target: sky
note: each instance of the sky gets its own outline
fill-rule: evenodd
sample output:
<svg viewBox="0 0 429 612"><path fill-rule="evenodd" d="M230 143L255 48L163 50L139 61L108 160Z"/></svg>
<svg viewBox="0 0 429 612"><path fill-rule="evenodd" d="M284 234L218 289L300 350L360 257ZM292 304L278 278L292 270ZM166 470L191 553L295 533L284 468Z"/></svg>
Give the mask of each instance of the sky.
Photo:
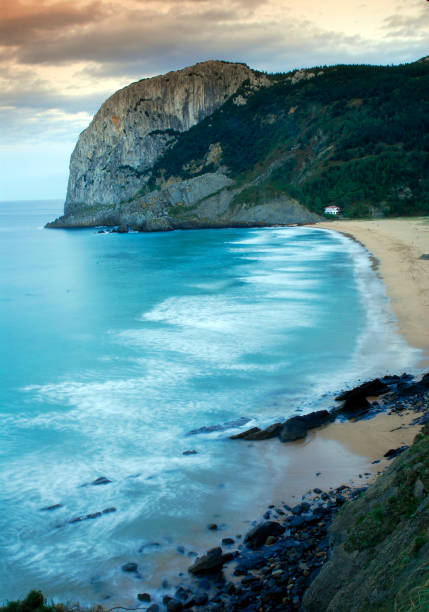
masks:
<svg viewBox="0 0 429 612"><path fill-rule="evenodd" d="M210 59L217 59L244 62L256 69L275 72L326 64L351 63L394 64L414 61L429 54L429 0L325 0L319 3L312 0L94 0L0 0L0 200L65 198L69 159L79 134L89 123L102 102L118 89L134 81Z"/></svg>

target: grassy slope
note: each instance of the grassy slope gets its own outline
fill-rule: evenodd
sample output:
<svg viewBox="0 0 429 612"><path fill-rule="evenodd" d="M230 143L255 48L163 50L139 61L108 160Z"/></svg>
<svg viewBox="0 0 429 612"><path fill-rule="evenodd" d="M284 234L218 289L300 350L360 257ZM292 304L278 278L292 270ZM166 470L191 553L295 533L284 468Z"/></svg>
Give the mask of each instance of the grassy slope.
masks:
<svg viewBox="0 0 429 612"><path fill-rule="evenodd" d="M406 65L388 67L366 66L339 66L307 70L315 76L292 85L290 75L271 75L272 86L253 92L246 83L238 93L246 99L246 105L236 105L231 98L224 106L202 122L179 136L176 142L154 166L150 185L154 187L161 178L177 177L186 178L226 166L231 177L241 185L261 174L268 165L277 159L283 158L282 165L261 183L239 194L240 200L253 204L279 193L286 193L295 197L313 211L320 213L327 204L338 204L350 218L380 213L387 215L429 214L429 61ZM220 143L222 150L221 160L196 171L213 143Z"/></svg>
<svg viewBox="0 0 429 612"><path fill-rule="evenodd" d="M351 612L406 612L410 610L429 611L429 425L426 425L417 437L413 446L396 460L390 468L358 499L345 505L331 527L331 534L336 545L330 560L306 594L303 610L310 611L347 610Z"/></svg>

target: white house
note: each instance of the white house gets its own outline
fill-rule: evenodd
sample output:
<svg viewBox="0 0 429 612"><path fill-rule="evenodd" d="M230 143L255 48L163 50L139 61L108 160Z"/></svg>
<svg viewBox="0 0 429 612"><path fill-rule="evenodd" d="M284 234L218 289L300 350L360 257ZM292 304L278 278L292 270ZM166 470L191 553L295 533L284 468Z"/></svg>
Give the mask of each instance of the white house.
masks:
<svg viewBox="0 0 429 612"><path fill-rule="evenodd" d="M341 211L340 207L333 205L329 206L324 208L324 214L334 215L338 215Z"/></svg>

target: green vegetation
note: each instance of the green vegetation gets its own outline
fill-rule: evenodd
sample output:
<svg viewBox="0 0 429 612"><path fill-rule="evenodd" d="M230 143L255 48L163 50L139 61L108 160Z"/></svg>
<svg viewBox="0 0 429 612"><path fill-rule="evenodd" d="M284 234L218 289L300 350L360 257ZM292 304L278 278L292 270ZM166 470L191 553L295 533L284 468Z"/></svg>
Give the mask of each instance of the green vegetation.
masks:
<svg viewBox="0 0 429 612"><path fill-rule="evenodd" d="M225 166L237 185L243 185L264 172L274 160L286 160L272 173L268 173L259 186L236 197L235 204L246 196L249 204L282 192L295 197L313 211L319 213L329 204L339 205L346 216L357 217L375 215L423 215L429 213L429 62L397 66L340 66L316 68L305 72L315 76L292 84L290 74L271 75L271 85L254 92L246 82L237 93L246 99L246 105L234 105L234 96L212 115L183 134L175 135L178 141L158 160L153 169L150 185L155 186L160 177L178 176L184 179L196 175L190 173L191 162L203 160L211 143L219 142L222 148L222 157L218 166Z"/></svg>
<svg viewBox="0 0 429 612"><path fill-rule="evenodd" d="M11 601L5 606L0 608L0 612L58 612L62 609L61 606L49 605L47 604L45 599L41 592L33 590L27 596L24 600L18 601Z"/></svg>
<svg viewBox="0 0 429 612"><path fill-rule="evenodd" d="M46 599L40 591L33 590L32 589L24 600L11 601L2 607L0 605L0 612L106 612L103 607L98 605L91 608L83 608L78 604L71 605L57 604L52 603L48 604Z"/></svg>
<svg viewBox="0 0 429 612"><path fill-rule="evenodd" d="M345 504L331 525L330 534L334 547L329 560L310 588L304 600L303 609L316 610L349 610L355 612L390 612L429 611L429 424L426 424L416 437L412 446L393 461L386 471L356 499Z"/></svg>
<svg viewBox="0 0 429 612"><path fill-rule="evenodd" d="M408 452L406 457L398 464L393 482L392 493L388 498L382 500L370 511L365 510L357 515L355 525L349 530L349 536L344 548L349 551L358 551L374 547L400 526L402 522L413 517L422 500L418 492L419 486L425 491L429 491L429 427L425 426L422 433L418 435L414 444ZM423 529L415 538L411 546L410 554L416 556L419 552L429 541L429 534Z"/></svg>

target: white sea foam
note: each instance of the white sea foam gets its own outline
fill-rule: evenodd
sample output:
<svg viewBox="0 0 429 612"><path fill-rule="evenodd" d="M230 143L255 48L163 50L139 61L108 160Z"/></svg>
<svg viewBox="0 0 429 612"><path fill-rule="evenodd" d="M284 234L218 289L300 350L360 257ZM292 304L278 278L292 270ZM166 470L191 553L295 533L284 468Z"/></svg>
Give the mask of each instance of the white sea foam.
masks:
<svg viewBox="0 0 429 612"><path fill-rule="evenodd" d="M391 310L389 300L382 282L373 268L369 252L360 244L341 234L329 232L341 247L349 253L352 258L354 275L360 298L364 307L365 317L365 324L356 344L355 349L343 366L337 369L336 373L328 379L321 380L317 375L311 376L315 396L336 392L345 385L353 385L373 377L405 371L419 373L417 365L421 355L421 351L410 346L398 332L397 322ZM320 232L330 231L317 228Z"/></svg>

